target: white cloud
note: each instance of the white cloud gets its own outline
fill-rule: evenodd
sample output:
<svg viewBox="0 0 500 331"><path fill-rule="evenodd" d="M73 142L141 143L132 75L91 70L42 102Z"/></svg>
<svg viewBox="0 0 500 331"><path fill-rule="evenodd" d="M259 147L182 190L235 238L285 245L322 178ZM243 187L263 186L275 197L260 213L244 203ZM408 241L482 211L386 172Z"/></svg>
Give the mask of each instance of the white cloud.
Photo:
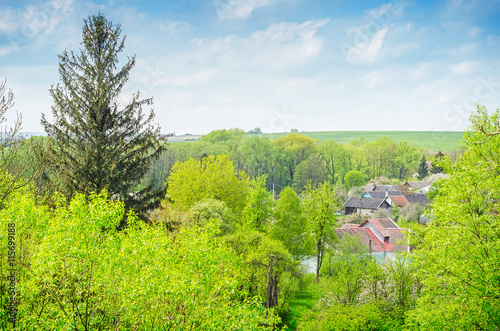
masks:
<svg viewBox="0 0 500 331"><path fill-rule="evenodd" d="M468 35L471 37L475 37L483 31L484 30L479 27L474 25L473 25L468 32Z"/></svg>
<svg viewBox="0 0 500 331"><path fill-rule="evenodd" d="M379 84L385 80L385 78L384 74L379 71L373 71L362 77L361 76L361 80L365 85L366 89L370 89L369 90L373 89L379 85Z"/></svg>
<svg viewBox="0 0 500 331"><path fill-rule="evenodd" d="M300 24L294 23L283 22L272 25L267 30L256 31L247 38L239 37L235 35L231 35L214 39L205 39L195 38L191 42L199 48L195 50L195 56L200 61L214 61L221 65L228 66L243 66L281 68L293 64L300 63L311 57L316 56L322 48L322 40L316 36L317 30L329 22L329 18L320 20L308 21Z"/></svg>
<svg viewBox="0 0 500 331"><path fill-rule="evenodd" d="M51 0L42 2L19 9L8 8L2 8L0 16L0 33L6 33L10 42L10 46L4 46L0 51L0 55L6 55L10 53L17 52L32 48L38 49L44 47L58 45L62 40L61 36L71 33L72 29L65 21L73 11L73 0Z"/></svg>
<svg viewBox="0 0 500 331"><path fill-rule="evenodd" d="M217 14L220 20L247 19L257 9L265 7L271 6L283 0L224 0L215 0L213 3L214 7L216 8Z"/></svg>
<svg viewBox="0 0 500 331"><path fill-rule="evenodd" d="M175 34L182 33L184 32L192 29L191 25L185 22L179 21L170 21L172 22L167 22L163 24L160 24L160 30L164 32L168 32L170 34Z"/></svg>
<svg viewBox="0 0 500 331"><path fill-rule="evenodd" d="M365 63L374 62L382 46L385 37L388 31L389 27L384 27L376 33L370 41L365 43L361 42L358 43L353 46L347 51L346 58L347 61L356 64L361 63Z"/></svg>
<svg viewBox="0 0 500 331"><path fill-rule="evenodd" d="M450 66L450 70L453 74L457 75L461 75L472 74L479 67L480 63L476 61L462 61L462 62Z"/></svg>
<svg viewBox="0 0 500 331"><path fill-rule="evenodd" d="M428 62L422 62L424 63L420 63L418 69L416 69L412 71L412 75L416 78L423 78L428 77L430 73L432 68L432 64Z"/></svg>
<svg viewBox="0 0 500 331"><path fill-rule="evenodd" d="M491 46L498 44L500 44L500 36L490 35L487 38L488 44Z"/></svg>

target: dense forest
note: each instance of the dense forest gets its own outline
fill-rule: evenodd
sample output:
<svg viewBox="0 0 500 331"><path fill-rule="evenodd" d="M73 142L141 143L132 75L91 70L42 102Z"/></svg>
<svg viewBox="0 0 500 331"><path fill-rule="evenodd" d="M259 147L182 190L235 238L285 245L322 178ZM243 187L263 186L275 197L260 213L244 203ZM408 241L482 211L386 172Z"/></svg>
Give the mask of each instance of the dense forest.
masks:
<svg viewBox="0 0 500 331"><path fill-rule="evenodd" d="M54 101L52 122L43 117L42 122L50 135L48 139L19 139L20 118L0 141L0 242L0 328L18 330L420 330L498 330L500 326L500 154L500 111L489 112L477 104L461 146L464 152L456 157L436 154L385 138L370 142L362 139L344 145L333 141L317 141L296 133L273 140L247 136L239 129L213 131L196 142L168 144L154 120L154 112L142 110L153 102L137 95L123 108L115 101L135 62L132 56L123 68L117 69L118 55L125 47L120 28L100 14L87 19L82 30L82 48L79 53L64 52L59 63L61 82L50 90ZM449 176L434 181L429 195L434 201L425 213L430 220L425 226L399 213L399 224L409 227L406 237L412 252L403 252L381 262L375 259L358 236L337 237L335 229L347 221L341 209L349 192L358 192L365 183L400 184L415 175L424 180L433 173L445 173ZM4 81L0 86L0 122L5 122L5 114L13 106L14 96ZM312 257L316 264L313 272L303 262Z"/></svg>

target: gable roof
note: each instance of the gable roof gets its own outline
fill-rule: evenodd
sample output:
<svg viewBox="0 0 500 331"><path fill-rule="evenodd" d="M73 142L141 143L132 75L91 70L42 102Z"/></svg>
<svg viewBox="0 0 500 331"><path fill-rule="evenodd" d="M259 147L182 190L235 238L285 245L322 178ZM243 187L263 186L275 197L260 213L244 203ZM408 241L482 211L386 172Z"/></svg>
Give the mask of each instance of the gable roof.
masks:
<svg viewBox="0 0 500 331"><path fill-rule="evenodd" d="M356 235L360 236L361 240L365 246L369 246L371 243L371 250L374 252L389 252L406 251L409 247L400 243L406 241L402 231L407 229L390 229L388 230L390 234L387 241L381 241L374 233L371 228L351 227L343 227L335 230L340 241L344 235L349 235L353 236Z"/></svg>
<svg viewBox="0 0 500 331"><path fill-rule="evenodd" d="M390 231L389 233L388 229L400 229L398 225L397 224L393 222L391 218L375 218L371 219L368 219L362 223L361 223L360 227L368 227L370 223L383 237L387 237L390 236Z"/></svg>
<svg viewBox="0 0 500 331"><path fill-rule="evenodd" d="M359 224L357 224L347 223L343 225L342 228L356 228L360 226Z"/></svg>
<svg viewBox="0 0 500 331"><path fill-rule="evenodd" d="M386 196L386 192L388 196L402 196L403 194L399 191L370 191L365 193L366 194L368 194L371 198L378 199L384 199Z"/></svg>
<svg viewBox="0 0 500 331"><path fill-rule="evenodd" d="M398 186L396 185L376 185L374 189L374 191L396 191L398 190Z"/></svg>
<svg viewBox="0 0 500 331"><path fill-rule="evenodd" d="M356 208L369 209L377 209L386 201L385 197L384 199L371 199L363 198L351 197L345 202L343 206L346 207Z"/></svg>
<svg viewBox="0 0 500 331"><path fill-rule="evenodd" d="M408 199L403 195L399 196L390 196L391 200L399 207L401 207L409 203Z"/></svg>
<svg viewBox="0 0 500 331"><path fill-rule="evenodd" d="M367 185L362 187L366 190L365 191L369 192L367 191L374 191L375 189L375 185L371 184Z"/></svg>
<svg viewBox="0 0 500 331"><path fill-rule="evenodd" d="M425 181L407 181L404 185L408 186L412 188L414 188L421 189L429 186L433 183Z"/></svg>
<svg viewBox="0 0 500 331"><path fill-rule="evenodd" d="M405 196L410 203L419 203L419 204L424 206L430 203L430 201L426 195L422 193L416 193L412 195L407 195Z"/></svg>

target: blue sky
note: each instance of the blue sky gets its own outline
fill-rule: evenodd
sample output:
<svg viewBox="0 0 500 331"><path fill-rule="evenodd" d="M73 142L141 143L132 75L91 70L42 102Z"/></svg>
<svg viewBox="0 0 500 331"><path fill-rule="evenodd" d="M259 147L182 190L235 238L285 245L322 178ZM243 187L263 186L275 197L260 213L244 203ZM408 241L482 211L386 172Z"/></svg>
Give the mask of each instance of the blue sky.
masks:
<svg viewBox="0 0 500 331"><path fill-rule="evenodd" d="M83 19L100 11L115 23L120 23L127 38L123 57L135 54L137 62L119 100L124 103L138 90L145 97L153 96L156 119L164 132L187 133L207 133L216 129L239 127L247 131L259 126L264 132L283 132L295 128L301 131L362 130L460 130L466 129L473 102L478 102L493 110L500 106L500 0L397 1L393 2L373 1L267 0L90 1L69 0L0 1L0 78L6 78L16 97L16 103L8 119L13 120L16 111L23 114L23 131L42 131L40 120L42 112L50 117L52 101L48 92L51 85L59 83L58 57L65 49L77 51L80 46Z"/></svg>

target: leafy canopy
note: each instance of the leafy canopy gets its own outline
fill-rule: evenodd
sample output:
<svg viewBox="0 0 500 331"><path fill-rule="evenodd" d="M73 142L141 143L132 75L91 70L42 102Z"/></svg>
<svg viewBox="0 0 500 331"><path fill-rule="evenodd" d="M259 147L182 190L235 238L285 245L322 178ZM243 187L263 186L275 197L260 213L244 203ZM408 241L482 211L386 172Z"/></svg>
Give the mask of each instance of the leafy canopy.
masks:
<svg viewBox="0 0 500 331"><path fill-rule="evenodd" d="M172 171L167 181L168 187L167 194L167 198L183 210L187 210L193 206L196 202L206 199L217 199L224 202L235 214L240 215L246 205L250 189L250 181L246 175L242 172L237 173L232 163L227 155L220 155L216 157L212 155L200 160L190 159L184 162L178 162L172 167Z"/></svg>
<svg viewBox="0 0 500 331"><path fill-rule="evenodd" d="M431 214L432 219L428 226L419 230L418 249L414 255L416 263L420 266L418 275L424 285L423 296L419 300L416 309L410 312L410 325L413 329L424 330L498 330L500 326L500 280L498 267L500 262L500 219L498 212L500 208L500 143L499 126L500 117L499 109L489 115L484 107L476 105L476 110L471 117L471 126L464 136L463 146L467 151L455 162L455 168L450 177L439 181L439 194L435 197Z"/></svg>

